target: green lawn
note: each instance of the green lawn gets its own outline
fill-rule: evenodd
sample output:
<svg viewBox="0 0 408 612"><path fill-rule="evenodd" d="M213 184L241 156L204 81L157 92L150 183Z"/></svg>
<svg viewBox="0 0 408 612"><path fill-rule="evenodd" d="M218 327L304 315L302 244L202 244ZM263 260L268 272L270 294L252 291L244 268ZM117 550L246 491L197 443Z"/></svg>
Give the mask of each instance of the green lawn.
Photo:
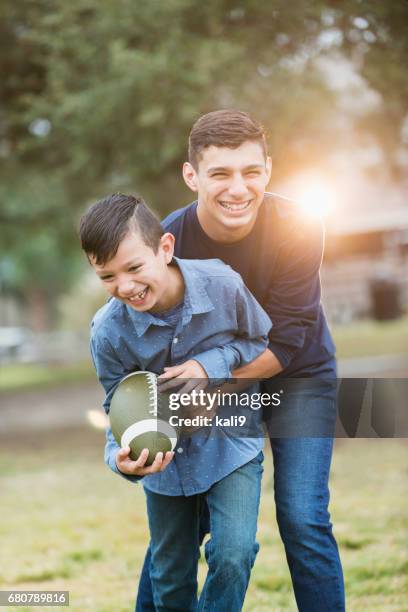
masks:
<svg viewBox="0 0 408 612"><path fill-rule="evenodd" d="M381 322L371 321L370 320L357 322L344 326L333 327L332 330L337 349L338 358L346 358L397 354L408 353L408 316L394 321Z"/></svg>
<svg viewBox="0 0 408 612"><path fill-rule="evenodd" d="M52 364L8 364L0 367L0 391L6 391L25 388L44 387L72 382L76 382L95 379L95 373L90 358L72 365Z"/></svg>
<svg viewBox="0 0 408 612"><path fill-rule="evenodd" d="M70 591L72 612L122 612L132 610L135 589L148 537L142 488L128 483L113 474L104 466L102 458L103 434L89 431L63 431L33 439L2 440L0 447L0 486L2 493L0 589L62 589ZM349 611L354 612L372 610L396 612L407 610L408 586L408 557L406 544L408 536L407 497L407 442L399 440L339 440L335 450L331 481L332 487L331 512L344 566ZM245 607L247 612L296 611L289 576L274 517L270 452L267 453L259 531L260 550L253 573ZM205 562L200 562L200 582L205 574ZM9 610L35 610L39 608L16 607Z"/></svg>

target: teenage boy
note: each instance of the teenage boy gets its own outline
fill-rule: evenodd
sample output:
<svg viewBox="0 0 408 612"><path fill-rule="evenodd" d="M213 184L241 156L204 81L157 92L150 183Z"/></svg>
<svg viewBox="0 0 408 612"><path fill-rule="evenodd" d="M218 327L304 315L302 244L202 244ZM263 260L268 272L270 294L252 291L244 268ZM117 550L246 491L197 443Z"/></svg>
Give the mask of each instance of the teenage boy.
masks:
<svg viewBox="0 0 408 612"><path fill-rule="evenodd" d="M97 374L106 392L105 409L109 411L110 400L119 381L133 370L146 370L161 374L167 365L165 379L227 380L234 369L253 360L264 351L271 322L235 272L220 261L190 261L173 258L174 236L166 232L141 199L117 194L95 203L81 219L80 232L82 246L90 262L112 299L98 311L92 323L91 348ZM209 571L198 604L198 610L241 610L258 546L255 540L262 469L262 421L258 416L258 437L231 436L210 428L179 440L175 452L158 453L152 466L144 466L149 452L145 448L136 462L129 458L130 448L120 450L108 428L105 459L112 470L131 480L142 479L146 495L151 542L150 578L152 583L154 605L157 610L197 610L197 566L199 555L199 515L204 502L209 512L211 524L211 539L205 548Z"/></svg>
<svg viewBox="0 0 408 612"><path fill-rule="evenodd" d="M333 446L332 432L336 410L335 387L336 370L335 350L320 301L320 268L323 250L323 230L320 221L305 217L293 201L265 192L271 173L271 160L267 153L266 139L262 127L246 113L233 110L219 110L200 117L190 131L188 160L183 167L183 177L188 187L197 194L197 201L170 214L163 222L164 228L176 235L176 256L196 259L219 258L240 273L245 283L273 321L267 349L253 362L232 372L235 378L268 379L267 384L284 377L289 389L285 397L283 421L270 419L270 439L274 464L274 483L277 520L284 545L298 607L301 612L341 611L345 609L343 575L337 545L333 535L328 508L329 498L328 482ZM149 574L150 554L148 550L139 586L137 612L153 610L150 593Z"/></svg>

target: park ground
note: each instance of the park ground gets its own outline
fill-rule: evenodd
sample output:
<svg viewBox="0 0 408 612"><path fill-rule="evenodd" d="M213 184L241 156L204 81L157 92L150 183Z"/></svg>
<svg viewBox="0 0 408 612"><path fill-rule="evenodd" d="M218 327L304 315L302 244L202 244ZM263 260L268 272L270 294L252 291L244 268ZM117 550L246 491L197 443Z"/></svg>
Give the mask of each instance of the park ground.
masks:
<svg viewBox="0 0 408 612"><path fill-rule="evenodd" d="M0 562L0 589L69 590L71 612L131 612L148 537L143 490L141 486L131 484L111 473L103 462L104 433L90 426L86 419L87 411L98 409L103 395L88 364L71 367L29 366L5 367L0 373L0 487L2 508ZM331 516L344 567L348 612L406 612L408 598L408 516L406 510L408 495L408 441L404 439L337 439L335 445L331 477ZM258 537L261 547L254 569L244 608L246 612L294 612L296 608L287 566L275 519L271 454L266 452ZM361 358L360 365L366 365L390 363L399 370L384 371L384 376L407 376L408 318L380 325L369 322L341 330L336 340L341 358ZM199 568L201 586L207 569L202 558ZM9 611L36 610L40 608L16 607ZM354 370L357 363L348 361ZM373 375L369 370L361 375Z"/></svg>
<svg viewBox="0 0 408 612"><path fill-rule="evenodd" d="M109 471L102 461L103 432L82 427L59 429L35 434L18 432L1 440L0 463L0 487L2 492L1 551L1 589L70 590L70 609L74 612L123 612L131 610L148 537L143 491L141 487L124 481ZM407 441L397 439L347 440L336 440L331 479L331 513L344 567L349 611L357 611L405 612L408 593L408 556L407 552L408 526L406 503L408 493L407 474ZM288 570L274 517L273 474L270 455L267 451L259 526L260 551L255 566L244 609L249 612L296 611ZM202 558L200 564L200 585L207 569ZM34 610L39 608L20 608L10 610Z"/></svg>

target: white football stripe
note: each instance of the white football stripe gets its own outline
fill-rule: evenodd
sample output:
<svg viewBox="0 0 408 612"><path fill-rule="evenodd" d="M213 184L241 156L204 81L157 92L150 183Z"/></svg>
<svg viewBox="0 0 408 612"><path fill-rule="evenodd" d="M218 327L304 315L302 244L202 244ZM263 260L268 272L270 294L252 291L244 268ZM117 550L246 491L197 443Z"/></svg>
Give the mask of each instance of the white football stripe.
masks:
<svg viewBox="0 0 408 612"><path fill-rule="evenodd" d="M123 448L128 446L132 440L142 434L150 432L158 432L168 437L171 443L171 450L173 450L177 443L177 434L174 428L167 423L167 422L160 419L146 419L130 425L123 433L121 439L121 447Z"/></svg>

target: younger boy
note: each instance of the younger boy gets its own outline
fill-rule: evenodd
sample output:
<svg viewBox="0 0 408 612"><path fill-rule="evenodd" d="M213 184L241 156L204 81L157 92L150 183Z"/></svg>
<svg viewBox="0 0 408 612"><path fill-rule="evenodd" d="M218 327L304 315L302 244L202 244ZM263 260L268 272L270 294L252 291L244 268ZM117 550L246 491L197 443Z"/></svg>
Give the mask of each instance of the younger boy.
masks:
<svg viewBox="0 0 408 612"><path fill-rule="evenodd" d="M245 287L240 276L218 260L181 260L173 257L174 236L164 231L158 221L140 198L117 194L95 203L81 219L80 232L82 246L91 264L112 298L97 313L92 323L91 350L97 374L106 392L104 406L107 413L115 387L124 376L136 370L150 370L168 379L228 380L233 369L250 362L266 350L270 319ZM257 437L228 436L228 431L205 430L192 437L180 439L174 452L158 453L151 467L144 466L149 452L145 448L136 462L129 458L130 448L120 449L108 428L104 459L112 470L133 481L142 478L147 500L152 559L150 573L156 610L197 610L197 604L197 565L199 554L199 515L204 503L209 507L211 539L205 547L209 570L198 604L198 610L209 609L214 611L241 610L258 546L255 541L262 469L262 433Z"/></svg>

